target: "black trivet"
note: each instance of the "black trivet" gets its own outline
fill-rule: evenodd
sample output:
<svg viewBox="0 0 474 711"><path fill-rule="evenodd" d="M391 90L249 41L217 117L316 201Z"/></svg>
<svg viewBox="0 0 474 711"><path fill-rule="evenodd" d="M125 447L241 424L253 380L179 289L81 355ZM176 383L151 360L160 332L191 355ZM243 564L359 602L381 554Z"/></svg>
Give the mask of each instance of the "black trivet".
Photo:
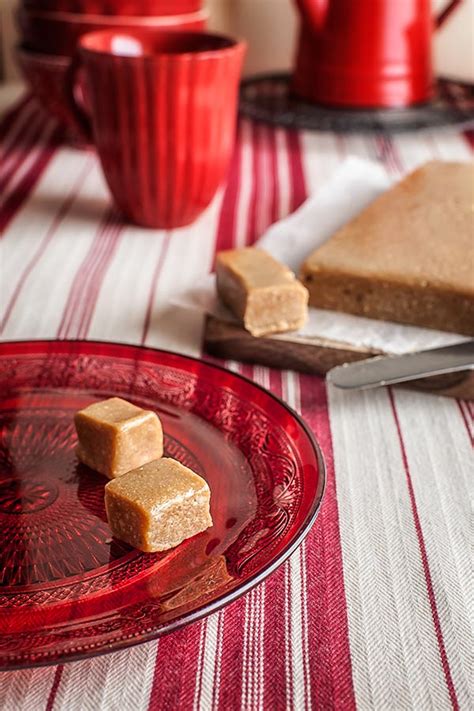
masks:
<svg viewBox="0 0 474 711"><path fill-rule="evenodd" d="M358 132L377 131L396 132L474 122L474 87L449 80L438 80L436 98L429 103L401 109L339 109L308 103L290 92L290 74L280 74L263 74L244 80L241 86L240 99L240 109L241 115L260 121L293 128L341 132Z"/></svg>

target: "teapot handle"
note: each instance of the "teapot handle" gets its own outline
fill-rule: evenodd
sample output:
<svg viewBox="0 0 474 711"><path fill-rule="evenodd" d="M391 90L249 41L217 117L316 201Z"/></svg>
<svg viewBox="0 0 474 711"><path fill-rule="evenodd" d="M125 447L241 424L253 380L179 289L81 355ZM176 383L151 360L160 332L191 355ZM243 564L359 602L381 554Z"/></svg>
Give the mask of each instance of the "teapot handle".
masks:
<svg viewBox="0 0 474 711"><path fill-rule="evenodd" d="M449 0L445 7L434 17L434 24L437 31L446 21L454 10L462 4L462 0Z"/></svg>
<svg viewBox="0 0 474 711"><path fill-rule="evenodd" d="M301 13L311 28L315 31L317 31L323 28L330 0L296 0L296 3Z"/></svg>

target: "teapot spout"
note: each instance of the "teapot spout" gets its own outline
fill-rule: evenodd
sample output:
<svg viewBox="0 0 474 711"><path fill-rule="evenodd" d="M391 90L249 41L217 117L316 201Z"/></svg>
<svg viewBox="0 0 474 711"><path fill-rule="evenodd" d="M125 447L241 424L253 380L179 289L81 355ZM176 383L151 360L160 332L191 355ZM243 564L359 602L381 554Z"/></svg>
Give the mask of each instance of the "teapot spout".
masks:
<svg viewBox="0 0 474 711"><path fill-rule="evenodd" d="M319 32L324 28L326 17L329 6L330 0L296 0L296 3L303 17L303 21L310 27L313 32Z"/></svg>

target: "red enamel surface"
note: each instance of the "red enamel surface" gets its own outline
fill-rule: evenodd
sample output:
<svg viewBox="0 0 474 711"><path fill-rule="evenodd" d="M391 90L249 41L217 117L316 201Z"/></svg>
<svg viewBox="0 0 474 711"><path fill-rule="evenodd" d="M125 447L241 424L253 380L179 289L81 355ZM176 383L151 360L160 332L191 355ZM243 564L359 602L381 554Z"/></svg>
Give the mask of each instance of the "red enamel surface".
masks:
<svg viewBox="0 0 474 711"><path fill-rule="evenodd" d="M23 6L31 10L46 12L62 12L100 15L151 16L180 14L199 10L203 4L202 0L23 0Z"/></svg>
<svg viewBox="0 0 474 711"><path fill-rule="evenodd" d="M144 226L159 228L173 228L191 223L210 203L227 172L235 139L238 87L245 47L243 43L204 33L127 33L104 32L87 35L80 44L93 120L93 135L107 183L118 208L131 221Z"/></svg>
<svg viewBox="0 0 474 711"><path fill-rule="evenodd" d="M429 100L433 91L433 81L431 55L431 41L433 22L429 0L339 0L295 0L301 12L302 23L293 82L294 91L302 97L322 104L358 107L362 106L387 107L404 106Z"/></svg>
<svg viewBox="0 0 474 711"><path fill-rule="evenodd" d="M20 30L23 44L31 50L36 51L49 55L73 56L79 39L86 33L111 29L125 32L146 30L150 31L171 30L199 30L204 29L208 15L207 10L200 10L190 13L146 17L132 16L90 15L81 14L30 12L22 7L18 13L18 23Z"/></svg>

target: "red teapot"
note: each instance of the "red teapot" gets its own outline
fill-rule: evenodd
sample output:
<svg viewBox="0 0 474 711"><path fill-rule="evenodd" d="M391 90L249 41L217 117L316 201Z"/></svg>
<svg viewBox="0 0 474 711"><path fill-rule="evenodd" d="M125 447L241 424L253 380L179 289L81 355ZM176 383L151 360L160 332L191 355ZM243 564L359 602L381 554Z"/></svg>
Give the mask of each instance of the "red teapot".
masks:
<svg viewBox="0 0 474 711"><path fill-rule="evenodd" d="M434 26L430 0L295 0L302 18L293 82L293 91L306 100L328 105L350 107L401 107L428 101L433 95L433 75L431 55L431 39Z"/></svg>

